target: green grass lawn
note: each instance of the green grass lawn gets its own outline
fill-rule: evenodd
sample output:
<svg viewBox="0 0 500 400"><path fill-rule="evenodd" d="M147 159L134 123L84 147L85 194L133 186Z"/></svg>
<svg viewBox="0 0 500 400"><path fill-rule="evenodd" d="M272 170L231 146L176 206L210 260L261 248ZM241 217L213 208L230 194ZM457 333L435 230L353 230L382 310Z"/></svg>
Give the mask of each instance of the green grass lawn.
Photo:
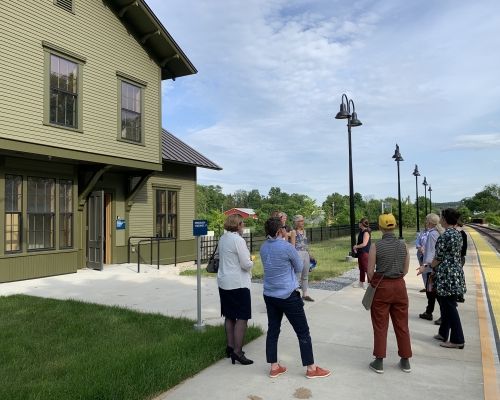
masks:
<svg viewBox="0 0 500 400"><path fill-rule="evenodd" d="M345 260L350 250L350 237L344 237L311 244L310 249L311 254L315 257L318 263L309 275L309 281L313 282L328 278L333 278L341 275L351 269L357 267L357 262L346 262ZM263 266L260 258L260 254L256 253L254 263L252 270L252 277L255 279L262 279L264 275ZM414 229L403 229L403 233L406 243L410 243L416 239L417 233ZM380 231L373 231L371 240L375 242L381 239L382 235ZM188 270L181 273L181 275L189 275L194 276L198 272L195 270ZM206 272L204 267L202 267L202 276L215 278L216 274L211 274ZM400 235L397 230L396 235Z"/></svg>
<svg viewBox="0 0 500 400"><path fill-rule="evenodd" d="M65 399L146 399L168 390L224 357L226 343L224 326L207 326L204 333L194 332L193 325L196 321L182 318L167 317L159 314L148 314L117 307L112 307L70 300L65 301L21 295L0 296L0 377L0 399ZM246 337L246 342L252 341L263 333L259 327L249 326Z"/></svg>

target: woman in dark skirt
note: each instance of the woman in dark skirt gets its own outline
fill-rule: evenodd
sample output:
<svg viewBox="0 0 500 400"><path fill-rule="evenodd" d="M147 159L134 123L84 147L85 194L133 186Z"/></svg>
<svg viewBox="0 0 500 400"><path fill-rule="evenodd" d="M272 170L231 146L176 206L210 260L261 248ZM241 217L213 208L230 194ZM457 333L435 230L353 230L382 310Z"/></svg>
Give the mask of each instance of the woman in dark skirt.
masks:
<svg viewBox="0 0 500 400"><path fill-rule="evenodd" d="M251 317L251 300L250 295L252 260L245 241L241 236L243 229L243 218L238 214L234 214L227 217L223 228L227 231L220 239L218 245L219 268L217 277L221 306L221 315L225 317L225 327L227 340L226 355L231 358L234 365L236 360L245 366L254 362L246 358L242 349L248 321Z"/></svg>

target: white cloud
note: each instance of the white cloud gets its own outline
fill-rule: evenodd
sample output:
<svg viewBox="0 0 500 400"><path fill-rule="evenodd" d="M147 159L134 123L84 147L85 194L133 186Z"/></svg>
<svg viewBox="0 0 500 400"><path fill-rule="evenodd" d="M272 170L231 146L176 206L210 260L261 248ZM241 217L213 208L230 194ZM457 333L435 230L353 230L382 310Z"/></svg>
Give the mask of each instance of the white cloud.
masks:
<svg viewBox="0 0 500 400"><path fill-rule="evenodd" d="M344 121L334 120L343 93L353 97L362 126L352 129L354 182L356 191L380 198L397 195L397 169L391 157L397 141L405 161L401 166L402 195L413 195L415 182L411 173L416 162L421 173L437 184L434 194L437 201L456 200L449 177L456 173L456 152L471 148L491 153L499 140L498 131L499 117L486 127L475 123L483 114L500 114L500 86L495 85L500 57L495 39L500 35L500 5L497 1L405 2L382 0L362 0L353 5L329 0L255 0L248 2L232 0L172 0L167 4L160 0L147 0L151 7L200 72L196 75L182 78L173 83L163 83L164 128L178 127L173 133L224 168L222 172L199 170L200 183L220 183L226 192L257 188L264 194L273 186L280 186L282 190L307 194L321 202L331 192L348 193L347 129ZM468 153L470 165L462 174L462 184L474 189L480 175L481 186L499 181L494 173L484 166L489 158Z"/></svg>

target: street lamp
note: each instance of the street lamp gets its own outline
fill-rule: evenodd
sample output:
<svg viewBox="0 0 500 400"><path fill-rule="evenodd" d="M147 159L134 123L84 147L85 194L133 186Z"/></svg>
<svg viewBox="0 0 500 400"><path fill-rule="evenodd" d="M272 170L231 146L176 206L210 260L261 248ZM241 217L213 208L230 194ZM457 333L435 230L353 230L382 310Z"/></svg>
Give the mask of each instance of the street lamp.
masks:
<svg viewBox="0 0 500 400"><path fill-rule="evenodd" d="M337 114L335 118L338 119L347 119L348 135L349 161L349 186L350 208L350 216L351 238L351 250L350 254L352 255L352 247L356 244L355 233L355 225L354 202L353 177L352 166L352 156L351 133L351 127L361 126L362 124L358 119L355 110L355 106L353 101L348 99L344 93L342 96L342 102L340 106L340 110ZM351 113L350 106L352 103L352 115ZM344 104L344 99L345 97L346 104Z"/></svg>
<svg viewBox="0 0 500 400"><path fill-rule="evenodd" d="M413 174L415 176L416 180L416 208L417 226L417 232L419 232L419 213L418 194L418 176L420 176L417 165L415 165L415 168Z"/></svg>
<svg viewBox="0 0 500 400"><path fill-rule="evenodd" d="M431 195L432 189L430 183L429 185L429 189L428 189L430 200L430 207L429 212L432 212L432 199Z"/></svg>
<svg viewBox="0 0 500 400"><path fill-rule="evenodd" d="M424 185L425 189L425 198L424 196L425 202L425 213L426 217L428 215L427 212L427 204L426 200L427 186L428 184L426 180L426 178L424 175L424 182L423 180L422 185Z"/></svg>
<svg viewBox="0 0 500 400"><path fill-rule="evenodd" d="M400 161L404 161L401 155L399 150L399 146L396 144L395 154L391 157L394 158L397 163L398 175L398 193L399 215L399 239L403 239L402 232L402 212L401 201L400 180L400 167L399 165Z"/></svg>

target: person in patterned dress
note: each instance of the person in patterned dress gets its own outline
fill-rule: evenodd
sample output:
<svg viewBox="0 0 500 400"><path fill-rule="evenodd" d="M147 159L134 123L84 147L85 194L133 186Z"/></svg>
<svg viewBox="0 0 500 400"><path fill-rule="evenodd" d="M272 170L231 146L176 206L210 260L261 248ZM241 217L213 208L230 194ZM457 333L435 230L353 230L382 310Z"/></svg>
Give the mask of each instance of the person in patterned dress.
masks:
<svg viewBox="0 0 500 400"><path fill-rule="evenodd" d="M441 323L438 334L433 337L444 342L439 345L446 348L454 348L463 349L465 342L463 331L459 314L457 308L457 298L464 295L466 291L466 286L461 261L461 253L463 241L462 236L455 228L461 214L452 208L448 208L442 211L440 219L441 225L445 228L445 232L440 235L436 242L435 253L431 266L434 271L434 283L436 290L441 312Z"/></svg>

